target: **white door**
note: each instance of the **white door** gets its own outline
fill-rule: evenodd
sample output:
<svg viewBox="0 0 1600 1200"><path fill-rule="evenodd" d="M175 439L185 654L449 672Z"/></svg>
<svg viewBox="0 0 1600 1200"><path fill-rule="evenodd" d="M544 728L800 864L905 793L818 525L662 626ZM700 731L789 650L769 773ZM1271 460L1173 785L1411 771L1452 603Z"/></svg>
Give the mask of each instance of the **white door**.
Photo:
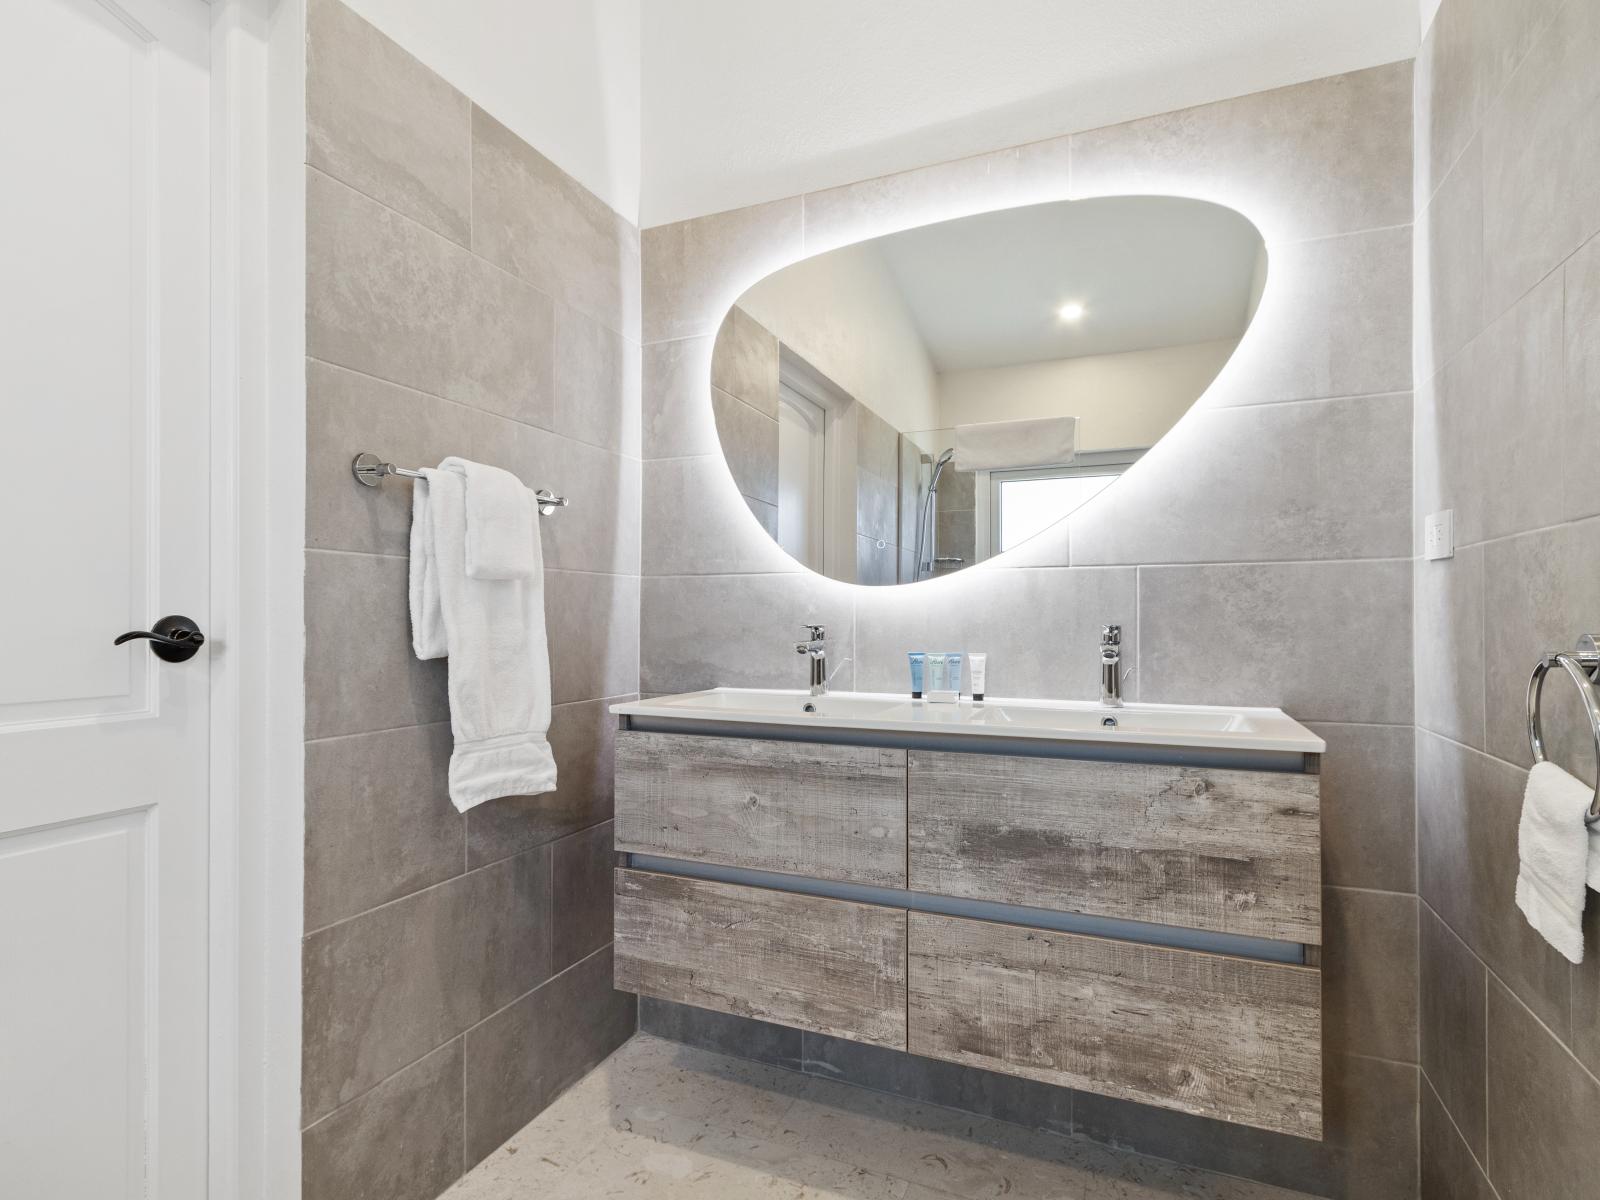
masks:
<svg viewBox="0 0 1600 1200"><path fill-rule="evenodd" d="M208 667L211 645L181 664L159 661L144 640L113 646L113 638L178 613L208 628L208 14L203 0L4 0L0 12L0 467L6 482L0 522L0 930L0 1196L22 1200L200 1200L206 1185Z"/></svg>
<svg viewBox="0 0 1600 1200"><path fill-rule="evenodd" d="M784 385L779 396L779 475L778 540L782 548L802 564L820 573L824 566L824 515L826 414L821 406Z"/></svg>

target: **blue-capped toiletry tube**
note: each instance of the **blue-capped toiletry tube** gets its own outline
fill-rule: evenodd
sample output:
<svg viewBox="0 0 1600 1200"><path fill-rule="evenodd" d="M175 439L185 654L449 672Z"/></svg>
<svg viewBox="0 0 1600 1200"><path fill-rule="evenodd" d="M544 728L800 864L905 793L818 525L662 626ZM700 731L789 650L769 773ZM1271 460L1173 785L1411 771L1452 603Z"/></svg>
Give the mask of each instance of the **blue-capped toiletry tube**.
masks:
<svg viewBox="0 0 1600 1200"><path fill-rule="evenodd" d="M946 655L947 669L947 689L958 694L962 690L963 656L961 652L951 652Z"/></svg>
<svg viewBox="0 0 1600 1200"><path fill-rule="evenodd" d="M928 655L927 690L931 693L947 691L947 656L943 653L933 653Z"/></svg>
<svg viewBox="0 0 1600 1200"><path fill-rule="evenodd" d="M911 683L911 693L913 699L922 699L924 690L924 678L927 656L925 652L908 652Z"/></svg>

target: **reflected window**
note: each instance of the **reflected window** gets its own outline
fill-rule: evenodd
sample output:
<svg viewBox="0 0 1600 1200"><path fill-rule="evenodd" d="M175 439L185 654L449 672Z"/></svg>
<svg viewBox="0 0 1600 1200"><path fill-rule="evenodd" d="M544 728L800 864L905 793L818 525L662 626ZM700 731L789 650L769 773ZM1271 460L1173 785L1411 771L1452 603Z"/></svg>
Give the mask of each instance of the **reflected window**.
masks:
<svg viewBox="0 0 1600 1200"><path fill-rule="evenodd" d="M1097 460L1064 467L990 473L991 554L1009 550L1046 529L1102 491L1144 453L1141 449L1079 456Z"/></svg>

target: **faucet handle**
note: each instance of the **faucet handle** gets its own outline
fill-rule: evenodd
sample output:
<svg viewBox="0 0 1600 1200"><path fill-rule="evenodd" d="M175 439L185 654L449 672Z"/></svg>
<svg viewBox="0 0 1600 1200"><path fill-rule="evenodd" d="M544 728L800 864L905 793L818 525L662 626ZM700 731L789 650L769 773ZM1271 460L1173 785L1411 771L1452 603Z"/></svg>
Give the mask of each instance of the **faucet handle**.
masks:
<svg viewBox="0 0 1600 1200"><path fill-rule="evenodd" d="M802 623L803 627L807 629L811 640L821 640L825 639L825 628L822 624L806 623Z"/></svg>
<svg viewBox="0 0 1600 1200"><path fill-rule="evenodd" d="M1109 624L1102 627L1102 645L1120 645L1121 639L1121 624Z"/></svg>

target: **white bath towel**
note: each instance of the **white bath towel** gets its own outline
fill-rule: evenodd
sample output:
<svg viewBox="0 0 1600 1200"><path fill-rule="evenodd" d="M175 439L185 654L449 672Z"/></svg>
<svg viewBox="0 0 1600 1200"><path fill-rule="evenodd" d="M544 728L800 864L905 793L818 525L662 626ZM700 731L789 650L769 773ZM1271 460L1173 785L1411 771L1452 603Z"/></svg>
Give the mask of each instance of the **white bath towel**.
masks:
<svg viewBox="0 0 1600 1200"><path fill-rule="evenodd" d="M547 793L556 787L556 769L547 738L550 716L549 667L544 615L543 567L537 520L531 524L528 557L532 569L526 579L491 580L470 578L466 570L466 486L458 461L425 471L415 485L411 536L410 599L414 650L421 660L448 656L448 689L454 745L449 771L449 796L460 811L499 796Z"/></svg>
<svg viewBox="0 0 1600 1200"><path fill-rule="evenodd" d="M1077 417L1053 417L956 425L954 432L954 467L960 471L1014 469L1065 465L1075 457Z"/></svg>
<svg viewBox="0 0 1600 1200"><path fill-rule="evenodd" d="M478 580L528 579L533 573L534 560L529 548L537 544L537 511L532 494L515 475L499 468L451 457L439 464L441 469L461 471L465 485L465 560L467 577Z"/></svg>
<svg viewBox="0 0 1600 1200"><path fill-rule="evenodd" d="M1590 833L1583 820L1594 791L1551 762L1535 764L1529 774L1519 829L1519 871L1516 886L1516 902L1530 924L1559 952L1574 964L1582 961L1584 947L1582 925L1590 858Z"/></svg>

